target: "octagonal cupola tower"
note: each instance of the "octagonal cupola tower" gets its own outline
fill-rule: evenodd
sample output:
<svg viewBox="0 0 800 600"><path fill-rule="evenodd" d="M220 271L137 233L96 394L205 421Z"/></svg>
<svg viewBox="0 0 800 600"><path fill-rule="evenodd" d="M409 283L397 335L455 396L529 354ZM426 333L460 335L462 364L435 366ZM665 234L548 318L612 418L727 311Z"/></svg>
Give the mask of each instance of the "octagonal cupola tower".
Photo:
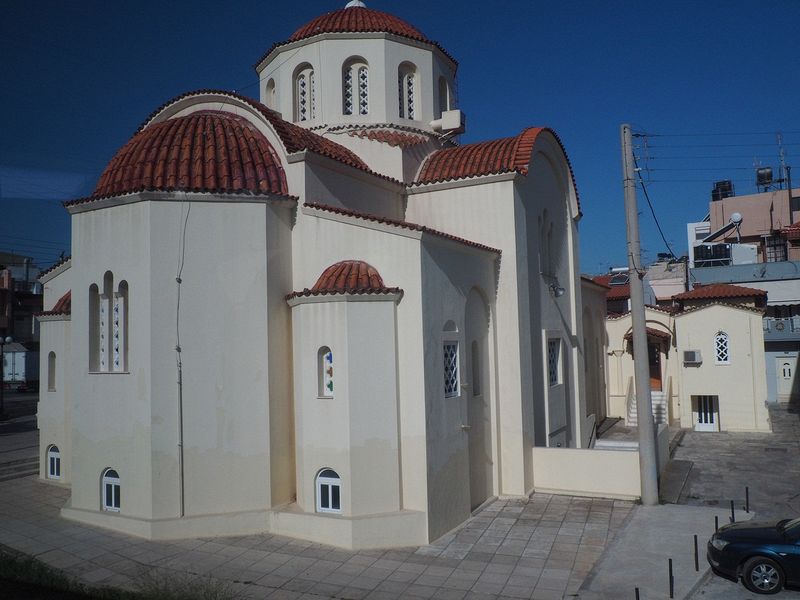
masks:
<svg viewBox="0 0 800 600"><path fill-rule="evenodd" d="M378 125L390 125L431 132L440 131L443 112L452 122L454 114L446 112L456 108L454 94L457 63L438 43L429 39L416 28L398 17L369 8L361 0L351 0L344 8L316 17L296 30L286 41L274 44L255 66L259 76L261 102L280 113L284 119L304 127L326 130L335 127L344 129Z"/></svg>

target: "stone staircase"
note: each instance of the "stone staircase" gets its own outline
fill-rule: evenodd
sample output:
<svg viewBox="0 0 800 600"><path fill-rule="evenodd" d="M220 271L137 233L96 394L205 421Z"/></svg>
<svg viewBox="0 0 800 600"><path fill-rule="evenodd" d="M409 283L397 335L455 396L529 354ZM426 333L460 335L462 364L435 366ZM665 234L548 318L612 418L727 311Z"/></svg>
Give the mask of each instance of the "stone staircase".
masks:
<svg viewBox="0 0 800 600"><path fill-rule="evenodd" d="M39 459L37 455L32 457L22 458L0 462L0 482L6 481L32 475L38 475L39 471Z"/></svg>
<svg viewBox="0 0 800 600"><path fill-rule="evenodd" d="M662 391L651 391L652 409L656 424L663 424L667 423L667 400L666 393ZM637 406L635 396L629 404L626 417L626 426L636 427L638 423Z"/></svg>

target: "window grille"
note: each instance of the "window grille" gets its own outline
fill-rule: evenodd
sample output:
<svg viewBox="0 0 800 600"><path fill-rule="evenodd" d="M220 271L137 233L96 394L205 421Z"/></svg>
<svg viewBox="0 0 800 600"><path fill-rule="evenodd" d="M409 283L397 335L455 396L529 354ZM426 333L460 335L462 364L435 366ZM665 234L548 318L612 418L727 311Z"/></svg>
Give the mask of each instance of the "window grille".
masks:
<svg viewBox="0 0 800 600"><path fill-rule="evenodd" d="M715 352L716 362L721 364L730 363L729 342L728 335L723 332L718 332L715 337Z"/></svg>
<svg viewBox="0 0 800 600"><path fill-rule="evenodd" d="M445 342L443 347L444 361L444 385L445 397L450 397L457 396L459 392L458 346L458 342Z"/></svg>
<svg viewBox="0 0 800 600"><path fill-rule="evenodd" d="M408 118L411 119L415 119L415 100L414 77L414 73L408 73L405 77L406 101Z"/></svg>
<svg viewBox="0 0 800 600"><path fill-rule="evenodd" d="M548 342L548 380L551 387L559 384L559 368L560 346L560 339L550 339Z"/></svg>
<svg viewBox="0 0 800 600"><path fill-rule="evenodd" d="M307 80L305 74L301 74L298 78L297 83L297 105L298 121L306 121L308 118L308 97Z"/></svg>
<svg viewBox="0 0 800 600"><path fill-rule="evenodd" d="M343 91L343 111L345 115L349 115L353 114L353 87L352 68L347 67L344 72Z"/></svg>
<svg viewBox="0 0 800 600"><path fill-rule="evenodd" d="M787 252L786 241L779 236L767 236L764 238L765 248L765 262L778 262L787 260Z"/></svg>
<svg viewBox="0 0 800 600"><path fill-rule="evenodd" d="M365 65L358 69L359 95L359 114L364 115L368 114L369 110L368 99L368 69Z"/></svg>

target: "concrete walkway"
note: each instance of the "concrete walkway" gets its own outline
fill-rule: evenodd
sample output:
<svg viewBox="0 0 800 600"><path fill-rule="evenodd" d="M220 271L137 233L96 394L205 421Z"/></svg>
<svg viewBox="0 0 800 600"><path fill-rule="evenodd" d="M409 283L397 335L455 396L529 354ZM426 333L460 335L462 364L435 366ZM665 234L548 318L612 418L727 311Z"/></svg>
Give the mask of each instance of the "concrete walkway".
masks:
<svg viewBox="0 0 800 600"><path fill-rule="evenodd" d="M226 581L245 598L321 600L325 598L385 600L419 598L486 600L514 599L555 600L573 596L635 506L629 502L536 494L530 499L495 500L458 530L427 547L351 552L268 534L165 542L152 542L64 520L58 514L70 494L67 490L27 477L0 483L0 544L35 557L87 583L132 588L137 578L156 568L177 575L208 576Z"/></svg>

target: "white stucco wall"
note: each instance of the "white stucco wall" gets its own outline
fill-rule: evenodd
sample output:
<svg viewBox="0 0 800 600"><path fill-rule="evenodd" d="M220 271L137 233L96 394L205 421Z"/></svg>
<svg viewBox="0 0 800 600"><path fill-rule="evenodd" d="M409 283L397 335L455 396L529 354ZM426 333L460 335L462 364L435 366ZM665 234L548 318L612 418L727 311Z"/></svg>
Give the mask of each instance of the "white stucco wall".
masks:
<svg viewBox="0 0 800 600"><path fill-rule="evenodd" d="M726 305L712 304L700 309L682 313L676 316L679 359L687 350L700 350L702 359L700 366L682 366L680 390L681 405L680 412L682 426L693 426L692 409L692 396L699 395L718 396L719 428L724 431L770 431L769 416L765 403L767 399L766 372L761 312ZM729 341L730 361L725 364L718 364L715 359L714 338L719 331L727 332Z"/></svg>
<svg viewBox="0 0 800 600"><path fill-rule="evenodd" d="M143 519L176 519L181 513L178 452L178 374L176 364L176 329L180 329L182 372L185 514L189 516L264 509L271 505L270 472L270 428L286 429L292 414L270 409L269 394L288 396L290 383L270 387L268 365L286 369L287 360L270 361L267 343L270 280L287 280L291 266L288 251L288 208L271 208L262 203L177 202L137 202L73 215L73 404L73 451L82 458L74 466L71 508L80 511L100 511L100 476L105 467L116 469L122 482L121 516ZM128 368L124 373L88 373L88 293L90 282L101 282L107 269L113 272L115 284L124 278L129 284ZM270 319L274 328L282 318L288 331L289 310L282 302ZM287 498L293 493L285 472L277 497ZM176 277L181 265L181 302L178 316ZM291 456L291 449L277 449L281 461ZM270 261L266 262L268 246L274 251ZM103 513L103 518L112 519L118 515ZM277 413L278 423L269 421Z"/></svg>

